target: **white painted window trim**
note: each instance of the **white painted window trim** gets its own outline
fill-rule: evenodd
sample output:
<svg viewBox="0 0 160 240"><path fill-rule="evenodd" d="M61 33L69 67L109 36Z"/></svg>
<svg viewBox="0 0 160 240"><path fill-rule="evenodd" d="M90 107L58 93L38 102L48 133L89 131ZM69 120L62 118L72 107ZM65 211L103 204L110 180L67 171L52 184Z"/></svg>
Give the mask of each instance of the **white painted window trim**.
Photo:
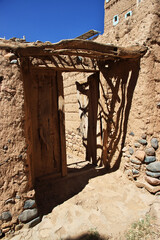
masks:
<svg viewBox="0 0 160 240"><path fill-rule="evenodd" d="M131 16L132 16L132 11L129 11L125 14L125 18L127 18ZM131 14L128 16L126 15Z"/></svg>
<svg viewBox="0 0 160 240"><path fill-rule="evenodd" d="M119 19L118 15L115 15L113 18L113 24L114 26L118 24L119 23ZM114 19L117 18L117 20Z"/></svg>

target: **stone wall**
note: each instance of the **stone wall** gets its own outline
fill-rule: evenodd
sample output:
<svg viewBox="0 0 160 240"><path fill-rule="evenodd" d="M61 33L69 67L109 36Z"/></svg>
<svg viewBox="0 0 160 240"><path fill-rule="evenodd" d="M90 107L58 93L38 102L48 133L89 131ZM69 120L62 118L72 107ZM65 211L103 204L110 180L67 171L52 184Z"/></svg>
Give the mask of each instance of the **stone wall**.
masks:
<svg viewBox="0 0 160 240"><path fill-rule="evenodd" d="M27 146L25 138L25 124L24 101L24 97L23 84L20 71L19 61L13 53L4 50L0 50L0 109L1 113L0 122L0 190L0 236L7 232L15 230L17 224L21 222L18 216L22 213L25 202L27 199L34 198L34 190L29 191L31 188L31 184L29 174L29 167L27 161Z"/></svg>

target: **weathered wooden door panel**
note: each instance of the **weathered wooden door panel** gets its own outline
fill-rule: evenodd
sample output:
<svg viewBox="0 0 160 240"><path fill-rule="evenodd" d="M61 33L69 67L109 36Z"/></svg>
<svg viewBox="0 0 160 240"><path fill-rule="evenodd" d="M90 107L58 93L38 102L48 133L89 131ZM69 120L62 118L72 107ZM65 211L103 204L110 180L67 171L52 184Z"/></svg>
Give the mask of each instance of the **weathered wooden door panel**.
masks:
<svg viewBox="0 0 160 240"><path fill-rule="evenodd" d="M55 172L60 172L60 147L59 130L58 107L57 89L56 76L56 72L51 71L47 71L43 74L37 72L36 75L38 86L38 97L37 101L38 107L38 112L37 119L38 117L37 128L37 132L39 136L40 152L40 158L38 159L37 166L35 166L36 176L43 176Z"/></svg>

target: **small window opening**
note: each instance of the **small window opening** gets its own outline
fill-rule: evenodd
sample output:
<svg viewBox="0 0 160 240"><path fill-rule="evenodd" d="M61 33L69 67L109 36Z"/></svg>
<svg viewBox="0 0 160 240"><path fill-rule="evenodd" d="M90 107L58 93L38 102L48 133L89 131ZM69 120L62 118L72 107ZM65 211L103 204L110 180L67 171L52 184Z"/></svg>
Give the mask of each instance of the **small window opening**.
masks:
<svg viewBox="0 0 160 240"><path fill-rule="evenodd" d="M113 19L113 25L115 26L117 23L118 25L119 19L118 15L115 15Z"/></svg>
<svg viewBox="0 0 160 240"><path fill-rule="evenodd" d="M125 18L132 16L132 11L130 11L125 14Z"/></svg>
<svg viewBox="0 0 160 240"><path fill-rule="evenodd" d="M111 0L106 0L106 4L107 3Z"/></svg>

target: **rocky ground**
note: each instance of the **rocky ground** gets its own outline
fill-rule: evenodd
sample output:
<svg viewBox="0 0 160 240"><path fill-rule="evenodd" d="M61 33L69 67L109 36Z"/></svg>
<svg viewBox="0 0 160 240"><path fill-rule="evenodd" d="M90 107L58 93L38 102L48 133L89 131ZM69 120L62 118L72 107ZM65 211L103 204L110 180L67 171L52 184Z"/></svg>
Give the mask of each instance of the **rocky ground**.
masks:
<svg viewBox="0 0 160 240"><path fill-rule="evenodd" d="M65 194L68 193L66 199L62 197L58 199L60 204L56 206L47 199L49 208L44 211L42 220L39 224L32 228L28 228L27 225L20 230L9 236L5 239L20 240L22 239L27 240L46 240L75 239L82 239L78 237L91 231L94 236L97 232L106 239L123 239L124 233L131 225L133 222L145 217L145 213L154 213L158 220L157 220L156 224L160 225L160 219L157 212L160 210L160 197L158 196L152 195L145 190L137 188L133 182L128 180L120 170L110 173L105 173L100 169L93 170L89 168L76 176L75 172L59 185L58 181L54 186L50 187L50 193L53 191L61 188L61 192L63 192L62 188L64 185L64 190ZM69 187L73 189L72 193L66 191L67 188L66 181ZM79 190L75 191L76 185ZM79 189L77 185L81 185ZM44 200L44 204L48 205ZM50 201L52 200L50 195Z"/></svg>

